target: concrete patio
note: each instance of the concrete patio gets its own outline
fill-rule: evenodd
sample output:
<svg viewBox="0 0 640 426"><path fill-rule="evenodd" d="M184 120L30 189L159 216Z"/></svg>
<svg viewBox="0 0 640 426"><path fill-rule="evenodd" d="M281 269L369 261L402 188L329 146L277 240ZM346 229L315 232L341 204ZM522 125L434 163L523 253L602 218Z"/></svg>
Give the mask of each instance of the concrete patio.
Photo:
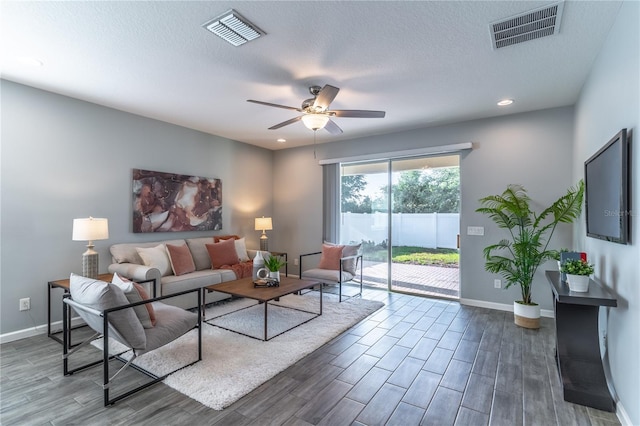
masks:
<svg viewBox="0 0 640 426"><path fill-rule="evenodd" d="M424 295L453 299L459 298L459 268L392 263L392 274L393 278L392 289L407 292ZM369 286L380 288L387 288L387 264L382 262L364 261L363 266L363 284Z"/></svg>

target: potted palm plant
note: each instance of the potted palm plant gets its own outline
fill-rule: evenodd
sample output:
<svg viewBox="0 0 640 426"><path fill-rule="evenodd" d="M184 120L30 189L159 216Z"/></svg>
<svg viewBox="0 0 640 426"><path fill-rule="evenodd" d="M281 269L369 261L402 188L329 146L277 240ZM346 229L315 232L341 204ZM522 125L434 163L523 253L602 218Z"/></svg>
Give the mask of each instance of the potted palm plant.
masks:
<svg viewBox="0 0 640 426"><path fill-rule="evenodd" d="M532 299L532 286L535 273L539 265L548 260L555 258L557 251L548 249L549 242L556 228L559 223L571 223L578 218L581 212L584 192L584 184L582 180L575 186L568 189L567 193L558 199L550 206L538 213L532 210L531 199L522 185L509 185L502 194L488 196L479 200L482 206L475 211L488 215L499 228L505 229L508 233L508 237L486 247L483 252L485 259L485 269L490 272L500 274L506 282L505 289L517 284L521 288L521 300L514 301L514 320L517 325L527 328L539 328L540 308Z"/></svg>
<svg viewBox="0 0 640 426"><path fill-rule="evenodd" d="M587 292L589 288L589 277L594 271L594 266L581 259L571 259L564 262L561 269L562 272L566 273L569 287L571 291L580 292Z"/></svg>

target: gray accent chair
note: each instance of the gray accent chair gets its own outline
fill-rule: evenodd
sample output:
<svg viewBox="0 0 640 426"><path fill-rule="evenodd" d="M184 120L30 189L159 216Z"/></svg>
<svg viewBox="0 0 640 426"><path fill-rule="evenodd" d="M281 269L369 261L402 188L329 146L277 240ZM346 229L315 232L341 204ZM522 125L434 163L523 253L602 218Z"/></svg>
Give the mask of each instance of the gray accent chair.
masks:
<svg viewBox="0 0 640 426"><path fill-rule="evenodd" d="M315 267L305 270L303 266L303 259L307 258L307 264L312 259L311 256L317 256L322 254L322 252L314 252L300 255L299 259L300 275L301 279L315 280L321 283L321 285L332 285L338 287L339 302L343 301L343 293L342 284L353 281L359 284L359 292L348 296L345 300L358 296L362 297L362 292L363 280L362 276L363 272L363 266L362 261L363 255L360 253L348 256L344 256L340 258L340 266L339 270L323 269ZM358 273L359 268L359 282L356 278Z"/></svg>
<svg viewBox="0 0 640 426"><path fill-rule="evenodd" d="M199 288L133 303L129 303L123 291L113 284L78 276L71 274L70 293L65 295L63 301L63 369L65 377L99 364L103 364L103 376L104 406L111 405L162 380L177 371L192 365L202 359L202 346L201 327L202 323L201 292ZM133 361L140 355L152 351L173 341L195 328L198 334L197 359L166 374L158 376L134 364ZM153 379L133 389L123 392L112 398L110 393L115 377L129 366ZM93 341L102 337L102 359L69 369L69 357ZM72 310L77 313L95 333L77 346L70 348L70 320ZM197 293L198 305L197 312L192 312L160 302L166 299L187 294ZM148 329L143 327L133 308L152 303L155 313L156 325ZM112 355L109 350L109 339L113 339L128 348L117 354ZM110 375L109 360L116 359L125 364L112 376ZM121 356L129 352L131 356L127 360Z"/></svg>

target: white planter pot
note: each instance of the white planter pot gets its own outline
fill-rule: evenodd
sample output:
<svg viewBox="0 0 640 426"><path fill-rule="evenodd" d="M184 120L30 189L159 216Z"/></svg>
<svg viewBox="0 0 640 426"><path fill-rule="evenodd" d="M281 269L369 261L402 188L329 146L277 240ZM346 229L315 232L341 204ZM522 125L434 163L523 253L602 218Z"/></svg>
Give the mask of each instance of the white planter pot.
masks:
<svg viewBox="0 0 640 426"><path fill-rule="evenodd" d="M280 272L278 271L270 271L269 273L269 277L276 280L276 281L280 282Z"/></svg>
<svg viewBox="0 0 640 426"><path fill-rule="evenodd" d="M527 305L516 302L514 302L514 321L516 325L526 328L534 329L538 329L540 326L540 306L536 304L534 305Z"/></svg>
<svg viewBox="0 0 640 426"><path fill-rule="evenodd" d="M586 275L579 275L567 274L567 280L570 290L574 292L588 292L589 288L589 282L590 278Z"/></svg>

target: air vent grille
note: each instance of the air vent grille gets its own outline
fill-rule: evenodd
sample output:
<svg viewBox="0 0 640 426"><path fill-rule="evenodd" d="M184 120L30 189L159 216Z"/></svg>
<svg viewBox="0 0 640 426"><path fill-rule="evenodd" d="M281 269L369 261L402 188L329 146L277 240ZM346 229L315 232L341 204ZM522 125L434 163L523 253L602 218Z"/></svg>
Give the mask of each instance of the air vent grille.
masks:
<svg viewBox="0 0 640 426"><path fill-rule="evenodd" d="M490 29L493 49L497 49L555 34L559 32L559 28L564 2L560 2L543 8L534 10L526 13L490 24Z"/></svg>
<svg viewBox="0 0 640 426"><path fill-rule="evenodd" d="M242 16L236 11L232 9L202 25L204 28L217 35L234 46L239 46L249 41L256 39L265 33L252 23Z"/></svg>

